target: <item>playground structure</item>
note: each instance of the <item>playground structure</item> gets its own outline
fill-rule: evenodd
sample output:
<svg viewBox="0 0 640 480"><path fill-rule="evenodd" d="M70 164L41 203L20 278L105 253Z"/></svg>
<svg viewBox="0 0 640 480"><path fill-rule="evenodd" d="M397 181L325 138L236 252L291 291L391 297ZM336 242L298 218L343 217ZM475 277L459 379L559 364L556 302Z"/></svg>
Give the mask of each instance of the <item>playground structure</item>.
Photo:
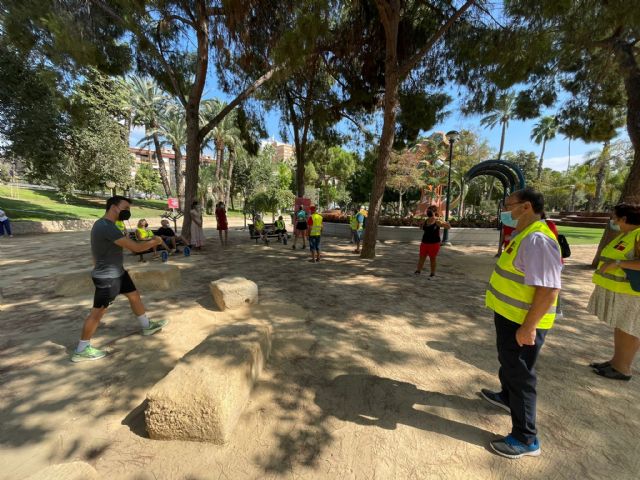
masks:
<svg viewBox="0 0 640 480"><path fill-rule="evenodd" d="M433 148L429 141L421 141L406 152L418 159L418 164L422 164L429 174L430 184L421 189L420 199L414 212L415 216L424 216L429 205L436 205L441 213L446 207L446 180L448 171L446 157L439 157L434 155ZM449 210L456 210L461 206L468 190L469 183L474 179L480 176L491 176L497 179L503 186L503 201L507 195L525 187L526 182L522 171L516 164L502 160L493 159L481 162L472 167L467 173L461 176L456 169L452 168L458 178L453 182L458 184L458 190L456 196L451 199L449 205ZM445 142L444 133L441 140ZM438 132L438 137L442 134Z"/></svg>

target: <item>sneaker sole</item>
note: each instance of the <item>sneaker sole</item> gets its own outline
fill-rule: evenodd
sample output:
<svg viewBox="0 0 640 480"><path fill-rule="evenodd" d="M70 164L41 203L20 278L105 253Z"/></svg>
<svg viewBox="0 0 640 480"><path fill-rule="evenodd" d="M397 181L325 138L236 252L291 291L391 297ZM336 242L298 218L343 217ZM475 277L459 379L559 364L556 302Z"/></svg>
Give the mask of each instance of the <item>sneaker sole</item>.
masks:
<svg viewBox="0 0 640 480"><path fill-rule="evenodd" d="M515 455L513 455L507 454L496 449L492 443L490 443L490 445L493 451L497 454L503 457L511 459L518 459L527 456L540 456L541 454L541 449L539 448L536 450Z"/></svg>
<svg viewBox="0 0 640 480"><path fill-rule="evenodd" d="M153 329L147 330L142 330L141 335L144 336L150 336L158 332L164 328L164 326L160 327L158 327Z"/></svg>
<svg viewBox="0 0 640 480"><path fill-rule="evenodd" d="M500 408L509 413L510 413L510 407L507 406L490 398L487 396L481 391L480 393L481 397L491 404Z"/></svg>
<svg viewBox="0 0 640 480"><path fill-rule="evenodd" d="M72 357L71 360L74 363L79 363L89 361L93 361L101 359L106 357L106 355L102 355L104 356L94 357Z"/></svg>

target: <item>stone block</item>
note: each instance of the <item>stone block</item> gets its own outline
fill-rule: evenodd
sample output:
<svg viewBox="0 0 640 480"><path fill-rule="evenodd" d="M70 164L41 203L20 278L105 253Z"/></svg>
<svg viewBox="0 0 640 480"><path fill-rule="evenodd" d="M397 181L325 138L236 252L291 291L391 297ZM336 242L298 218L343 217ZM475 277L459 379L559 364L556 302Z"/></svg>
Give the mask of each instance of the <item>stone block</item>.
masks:
<svg viewBox="0 0 640 480"><path fill-rule="evenodd" d="M127 267L129 274L137 288L141 291L152 291L159 290L166 291L174 289L180 286L181 280L181 275L180 270L177 266L169 264L162 263L160 264L146 264ZM64 273L57 275L53 290L56 295L68 297L93 294L94 286L91 277L91 269L85 269L83 270L75 271Z"/></svg>
<svg viewBox="0 0 640 480"><path fill-rule="evenodd" d="M100 477L95 469L87 463L77 461L79 462L74 462L49 466L28 477L26 480L100 480Z"/></svg>
<svg viewBox="0 0 640 480"><path fill-rule="evenodd" d="M221 328L209 336L199 345L183 357L169 374L160 381L148 392L145 419L147 431L152 439L200 441L221 444L226 443L247 403L253 386L269 356L271 348L271 325L264 322L257 323L233 324Z"/></svg>
<svg viewBox="0 0 640 480"><path fill-rule="evenodd" d="M258 299L258 287L254 282L242 277L225 277L210 283L210 290L214 300L219 309L223 311L227 309L232 309L251 304L257 303Z"/></svg>

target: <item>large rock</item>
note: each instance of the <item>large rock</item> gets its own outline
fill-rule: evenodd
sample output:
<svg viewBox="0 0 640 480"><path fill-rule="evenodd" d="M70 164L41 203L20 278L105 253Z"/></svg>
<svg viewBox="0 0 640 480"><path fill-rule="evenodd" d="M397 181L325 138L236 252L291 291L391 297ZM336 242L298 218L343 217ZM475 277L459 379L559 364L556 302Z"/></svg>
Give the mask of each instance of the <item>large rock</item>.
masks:
<svg viewBox="0 0 640 480"><path fill-rule="evenodd" d="M146 264L127 267L130 276L138 289L142 291L149 291L160 290L165 291L175 289L179 287L181 282L181 275L180 270L177 266L163 263L157 264ZM94 292L94 287L91 277L91 269L85 269L61 274L56 276L56 282L53 288L56 295L67 296L88 295Z"/></svg>
<svg viewBox="0 0 640 480"><path fill-rule="evenodd" d="M26 480L98 480L101 478L92 466L84 462L72 462L69 463L54 465L47 467L28 477Z"/></svg>
<svg viewBox="0 0 640 480"><path fill-rule="evenodd" d="M172 371L148 392L145 418L147 431L152 439L185 440L223 444L228 440L247 403L253 386L269 356L271 348L271 324L261 322L250 324L234 324L223 327L205 339L201 344L184 356Z"/></svg>
<svg viewBox="0 0 640 480"><path fill-rule="evenodd" d="M258 299L258 288L255 283L242 277L225 277L210 283L210 290L216 304L221 310L238 308L250 304L257 303Z"/></svg>

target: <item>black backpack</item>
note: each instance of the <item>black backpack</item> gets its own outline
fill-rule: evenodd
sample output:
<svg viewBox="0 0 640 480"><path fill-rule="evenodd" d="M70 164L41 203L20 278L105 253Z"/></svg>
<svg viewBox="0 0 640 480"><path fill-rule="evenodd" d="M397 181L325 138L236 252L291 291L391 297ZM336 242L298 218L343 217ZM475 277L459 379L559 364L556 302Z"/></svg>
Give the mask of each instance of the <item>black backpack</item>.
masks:
<svg viewBox="0 0 640 480"><path fill-rule="evenodd" d="M558 242L560 246L562 259L563 258L567 258L571 256L571 251L570 246L565 236L559 233L558 238Z"/></svg>

